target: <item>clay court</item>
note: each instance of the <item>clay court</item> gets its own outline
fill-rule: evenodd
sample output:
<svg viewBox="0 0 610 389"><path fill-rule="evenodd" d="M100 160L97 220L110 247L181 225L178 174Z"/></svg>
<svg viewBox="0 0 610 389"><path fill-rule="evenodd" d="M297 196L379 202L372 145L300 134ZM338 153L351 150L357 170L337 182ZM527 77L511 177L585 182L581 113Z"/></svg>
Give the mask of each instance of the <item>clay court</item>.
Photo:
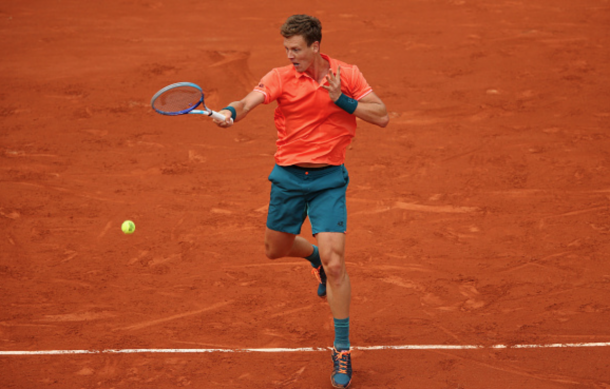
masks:
<svg viewBox="0 0 610 389"><path fill-rule="evenodd" d="M500 1L491 0L319 1L211 1L115 0L96 2L69 0L27 0L1 3L0 142L0 386L4 388L330 388L332 318L326 300L318 299L308 263L295 257L270 262L264 255L263 240L276 134L273 124L274 104L262 106L231 128L223 131L203 116L164 117L150 109L150 98L160 87L183 80L203 86L208 107L218 109L246 95L271 68L288 65L279 28L288 16L301 12L319 17L323 24L322 52L358 66L390 112L391 122L385 130L361 121L345 162L351 178L348 194L347 264L353 287L351 327L355 388L540 389L610 389L610 4L608 0ZM124 235L119 226L128 218L137 225L134 235ZM314 242L307 222L302 235Z"/></svg>

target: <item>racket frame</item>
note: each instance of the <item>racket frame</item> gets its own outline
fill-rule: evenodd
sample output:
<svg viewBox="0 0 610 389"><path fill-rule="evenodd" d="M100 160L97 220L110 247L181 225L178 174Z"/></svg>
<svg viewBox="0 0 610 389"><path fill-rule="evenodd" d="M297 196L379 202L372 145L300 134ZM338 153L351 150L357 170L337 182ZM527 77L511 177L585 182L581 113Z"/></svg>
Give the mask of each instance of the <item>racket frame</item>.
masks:
<svg viewBox="0 0 610 389"><path fill-rule="evenodd" d="M221 121L227 120L225 116L215 111L211 110L205 105L204 98L204 94L202 88L195 84L190 82L177 82L164 87L154 94L151 100L151 106L157 113L168 116L177 116L187 114L201 114L206 115ZM162 95L169 90L179 87L183 87L185 86L195 88L200 92L201 96L198 103L195 104L191 107L185 110L174 112L168 112L159 110L154 106L154 102ZM203 105L204 110L196 110L201 105Z"/></svg>

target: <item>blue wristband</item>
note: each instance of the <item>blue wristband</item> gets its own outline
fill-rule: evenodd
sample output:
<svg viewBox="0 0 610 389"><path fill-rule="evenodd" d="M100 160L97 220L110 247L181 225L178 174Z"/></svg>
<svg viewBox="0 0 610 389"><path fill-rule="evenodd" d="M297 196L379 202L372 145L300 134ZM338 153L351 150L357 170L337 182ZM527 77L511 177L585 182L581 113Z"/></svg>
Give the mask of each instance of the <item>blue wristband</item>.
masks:
<svg viewBox="0 0 610 389"><path fill-rule="evenodd" d="M341 95L335 102L336 105L344 110L350 114L351 114L355 111L358 104L358 101L349 97L342 93Z"/></svg>
<svg viewBox="0 0 610 389"><path fill-rule="evenodd" d="M222 110L229 110L231 113L231 117L234 122L236 117L236 112L235 108L231 107L232 106L228 106L221 109Z"/></svg>

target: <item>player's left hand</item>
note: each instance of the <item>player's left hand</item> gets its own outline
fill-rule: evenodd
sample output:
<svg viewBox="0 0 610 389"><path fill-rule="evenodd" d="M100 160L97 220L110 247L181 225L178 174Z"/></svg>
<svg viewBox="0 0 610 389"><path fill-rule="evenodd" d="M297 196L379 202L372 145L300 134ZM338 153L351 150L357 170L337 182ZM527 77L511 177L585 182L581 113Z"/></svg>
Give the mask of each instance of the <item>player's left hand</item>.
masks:
<svg viewBox="0 0 610 389"><path fill-rule="evenodd" d="M340 66L338 66L336 75L335 75L330 68L326 78L327 82L328 80L328 85L323 85L322 87L328 90L330 99L334 102L338 100L342 93L341 89Z"/></svg>

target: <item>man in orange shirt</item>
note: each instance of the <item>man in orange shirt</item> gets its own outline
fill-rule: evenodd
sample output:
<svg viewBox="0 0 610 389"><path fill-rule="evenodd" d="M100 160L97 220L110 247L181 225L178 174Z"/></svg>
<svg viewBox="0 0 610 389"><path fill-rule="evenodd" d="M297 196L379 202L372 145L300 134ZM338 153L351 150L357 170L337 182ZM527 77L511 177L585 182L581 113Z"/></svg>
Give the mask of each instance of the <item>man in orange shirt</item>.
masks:
<svg viewBox="0 0 610 389"><path fill-rule="evenodd" d="M351 287L345 264L345 235L347 224L345 197L349 177L344 165L346 149L355 135L356 117L384 128L388 124L389 118L384 104L372 90L357 67L334 59L320 52L321 24L315 17L304 15L292 15L282 26L281 31L290 65L271 70L249 94L239 101L233 102L219 112L226 116L225 121L215 121L221 127L228 127L245 118L250 111L259 105L277 101L274 119L278 135L275 166L269 177L272 184L265 240L267 258L301 257L310 261L319 280L318 296L326 296L335 322L335 339L332 354L334 367L331 377L332 386L346 389L351 382L352 374L349 337L349 314ZM308 216L318 247L298 235L304 221Z"/></svg>

